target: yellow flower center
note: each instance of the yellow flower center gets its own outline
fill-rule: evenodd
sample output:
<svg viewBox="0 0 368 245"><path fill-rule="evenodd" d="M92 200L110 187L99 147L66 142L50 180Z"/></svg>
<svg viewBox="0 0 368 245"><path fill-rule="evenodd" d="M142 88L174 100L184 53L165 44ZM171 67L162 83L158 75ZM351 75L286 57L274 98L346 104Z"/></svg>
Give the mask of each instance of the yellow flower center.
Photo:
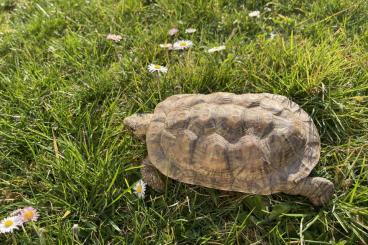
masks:
<svg viewBox="0 0 368 245"><path fill-rule="evenodd" d="M357 102L363 102L364 101L364 97L360 96L356 96L355 99Z"/></svg>
<svg viewBox="0 0 368 245"><path fill-rule="evenodd" d="M187 46L187 43L186 42L182 42L178 45L182 46L180 47Z"/></svg>
<svg viewBox="0 0 368 245"><path fill-rule="evenodd" d="M11 227L14 223L12 220L7 220L4 222L4 226L7 228Z"/></svg>
<svg viewBox="0 0 368 245"><path fill-rule="evenodd" d="M156 69L160 69L162 67L159 65L154 65L155 70Z"/></svg>
<svg viewBox="0 0 368 245"><path fill-rule="evenodd" d="M137 194L138 193L141 193L142 191L142 186L140 185L138 185L136 189Z"/></svg>
<svg viewBox="0 0 368 245"><path fill-rule="evenodd" d="M32 211L28 210L30 211L25 211L23 214L23 218L26 220L31 220L32 219L34 215L33 211Z"/></svg>

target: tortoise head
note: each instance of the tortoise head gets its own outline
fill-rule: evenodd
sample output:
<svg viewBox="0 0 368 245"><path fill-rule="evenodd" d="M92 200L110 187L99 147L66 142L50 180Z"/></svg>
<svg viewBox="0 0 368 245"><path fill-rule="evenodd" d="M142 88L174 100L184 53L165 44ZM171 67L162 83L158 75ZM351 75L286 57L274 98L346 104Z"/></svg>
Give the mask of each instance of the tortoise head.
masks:
<svg viewBox="0 0 368 245"><path fill-rule="evenodd" d="M137 113L139 114L134 114L124 119L123 123L129 130L133 132L133 134L137 136L141 139L144 139L149 125L153 117L153 114L148 114L142 113L144 114Z"/></svg>

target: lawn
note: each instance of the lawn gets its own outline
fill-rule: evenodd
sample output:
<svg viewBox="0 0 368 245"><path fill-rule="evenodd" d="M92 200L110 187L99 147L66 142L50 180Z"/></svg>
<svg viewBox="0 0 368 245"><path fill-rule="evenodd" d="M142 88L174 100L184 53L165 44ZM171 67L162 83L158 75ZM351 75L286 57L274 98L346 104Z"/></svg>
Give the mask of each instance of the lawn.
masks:
<svg viewBox="0 0 368 245"><path fill-rule="evenodd" d="M29 206L35 207L40 212L40 218L11 233L0 234L0 244L340 244L368 244L368 3L364 0L281 1L191 0L172 1L168 0L147 1L129 0L0 0L0 220L6 217L14 210ZM136 112L151 112L159 102L171 95L179 93L211 93L217 91L244 93L268 92L286 96L300 105L313 119L321 136L322 145L321 160L311 175L325 177L335 183L335 193L330 203L320 208L313 207L304 197L281 194L262 196L235 193L229 194L215 190L173 182L162 195L148 188L144 199L139 199L131 189L141 177L139 167L147 153L145 144L134 137L122 124L124 118ZM193 46L183 51L163 49L158 44L171 43L181 39L193 41ZM167 66L167 73L150 73L147 66L152 63ZM210 53L208 49L225 44L226 50ZM118 42L106 38L109 33L122 36ZM174 37L167 34L174 26L180 30ZM248 16L254 10L260 10L260 17ZM196 33L184 33L186 28L196 28Z"/></svg>

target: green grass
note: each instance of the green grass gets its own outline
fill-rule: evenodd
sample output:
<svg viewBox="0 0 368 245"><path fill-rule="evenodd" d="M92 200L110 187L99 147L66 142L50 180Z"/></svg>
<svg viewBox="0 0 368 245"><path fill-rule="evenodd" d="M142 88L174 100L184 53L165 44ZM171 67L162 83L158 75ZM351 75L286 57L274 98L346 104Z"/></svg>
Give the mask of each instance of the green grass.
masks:
<svg viewBox="0 0 368 245"><path fill-rule="evenodd" d="M201 1L189 0L183 1L53 0L0 0L0 219L6 217L12 210L29 205L39 208L41 215L39 221L11 234L0 234L0 244L257 244L368 244L368 23L367 19L368 5L365 0L281 1ZM332 201L325 207L315 208L303 197L280 194L265 196L235 194L227 195L214 190L173 182L163 195L149 189L145 200L139 200L131 191L131 187L140 177L138 165L147 154L145 144L134 138L122 125L122 120L134 112L151 112L157 103L175 93L209 93L217 91L227 91L236 93L267 92L285 95L302 106L312 117L321 134L322 146L321 160L311 175L326 177L334 182L336 190ZM170 52L159 48L158 44L178 39L191 39L194 43L193 49L183 52ZM150 63L167 65L169 70L166 75L158 77L149 73L146 66ZM207 54L206 49L226 43L226 50L219 53ZM105 40L108 33L122 34L122 42L116 43ZM176 25L180 29L179 38L170 38L166 32ZM261 18L255 19L247 16L251 10L261 10ZM190 27L199 29L195 34L185 34L183 30ZM72 225L79 224L80 230L77 236L73 236ZM268 38L271 30L279 34L273 39ZM265 6L271 7L270 13L263 10Z"/></svg>

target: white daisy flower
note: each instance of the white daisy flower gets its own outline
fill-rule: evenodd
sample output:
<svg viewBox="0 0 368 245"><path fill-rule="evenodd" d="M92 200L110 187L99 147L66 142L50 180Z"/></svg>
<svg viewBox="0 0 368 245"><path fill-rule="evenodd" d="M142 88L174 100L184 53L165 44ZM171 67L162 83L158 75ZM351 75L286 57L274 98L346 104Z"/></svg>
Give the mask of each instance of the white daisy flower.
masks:
<svg viewBox="0 0 368 245"><path fill-rule="evenodd" d="M193 33L197 31L197 29L193 28L189 28L185 30L185 33L189 33L189 34Z"/></svg>
<svg viewBox="0 0 368 245"><path fill-rule="evenodd" d="M133 188L134 192L138 197L139 198L143 199L145 195L146 188L146 184L143 180L139 180L135 185Z"/></svg>
<svg viewBox="0 0 368 245"><path fill-rule="evenodd" d="M79 225L77 224L73 224L72 228L73 232L77 232L79 229Z"/></svg>
<svg viewBox="0 0 368 245"><path fill-rule="evenodd" d="M273 30L269 35L269 37L271 40L275 38L277 35Z"/></svg>
<svg viewBox="0 0 368 245"><path fill-rule="evenodd" d="M173 46L171 43L166 43L164 44L163 44L158 45L162 48L166 48L170 50L174 47Z"/></svg>
<svg viewBox="0 0 368 245"><path fill-rule="evenodd" d="M173 49L176 50L183 50L188 48L192 46L193 46L193 42L189 40L180 40L176 42L173 45Z"/></svg>
<svg viewBox="0 0 368 245"><path fill-rule="evenodd" d="M115 42L119 42L122 38L122 36L113 34L108 34L106 38L106 39L111 40Z"/></svg>
<svg viewBox="0 0 368 245"><path fill-rule="evenodd" d="M19 216L12 216L4 219L0 222L0 233L6 233L11 232L15 229L19 229L17 228L22 225L22 222Z"/></svg>
<svg viewBox="0 0 368 245"><path fill-rule="evenodd" d="M176 35L179 31L177 28L173 28L169 30L168 33L171 37L172 36Z"/></svg>
<svg viewBox="0 0 368 245"><path fill-rule="evenodd" d="M250 17L255 17L259 18L260 16L260 11L256 10L258 11L252 11L247 15Z"/></svg>
<svg viewBox="0 0 368 245"><path fill-rule="evenodd" d="M73 224L72 229L73 234L74 236L78 236L79 232L79 225L77 224Z"/></svg>
<svg viewBox="0 0 368 245"><path fill-rule="evenodd" d="M211 53L221 51L226 49L226 46L222 45L222 46L215 47L208 50L208 53Z"/></svg>
<svg viewBox="0 0 368 245"><path fill-rule="evenodd" d="M148 67L149 72L153 73L154 72L158 72L167 73L168 70L167 67L155 64L149 64Z"/></svg>
<svg viewBox="0 0 368 245"><path fill-rule="evenodd" d="M19 216L22 221L25 222L33 221L37 221L39 217L39 213L38 212L35 208L31 207L25 207L21 212Z"/></svg>

